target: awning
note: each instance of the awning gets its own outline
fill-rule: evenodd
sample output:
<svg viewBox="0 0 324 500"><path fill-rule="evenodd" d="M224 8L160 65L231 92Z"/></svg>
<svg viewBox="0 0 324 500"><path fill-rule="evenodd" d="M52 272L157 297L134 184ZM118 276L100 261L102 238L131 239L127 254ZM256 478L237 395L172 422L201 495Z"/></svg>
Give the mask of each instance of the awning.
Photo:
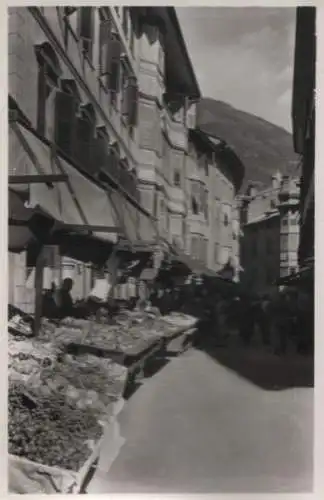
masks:
<svg viewBox="0 0 324 500"><path fill-rule="evenodd" d="M24 250L30 241L34 240L34 236L31 230L23 224L29 221L33 215L34 211L25 207L25 201L23 196L10 189L9 190L8 214L9 218L8 233L8 243L9 251L15 252L19 252ZM10 223L11 220L19 221L22 225L15 225Z"/></svg>
<svg viewBox="0 0 324 500"><path fill-rule="evenodd" d="M29 191L29 207L34 208L38 207L57 221L70 224L94 226L119 227L121 223L126 239L142 239L141 229L147 224L144 214L141 214L119 193L102 189L82 174L64 158L54 155L50 145L38 138L35 133L21 124L15 122L10 125L11 144L9 161L10 165L17 164L17 168L11 168L10 174L28 175L43 174L47 175L64 174L68 175L68 182L55 183L51 186L42 183L32 183L28 185L15 185L15 190ZM110 231L106 233L102 231L98 232L94 231L94 236L101 240L116 243L118 238L116 233ZM18 158L16 152L18 147L19 153Z"/></svg>

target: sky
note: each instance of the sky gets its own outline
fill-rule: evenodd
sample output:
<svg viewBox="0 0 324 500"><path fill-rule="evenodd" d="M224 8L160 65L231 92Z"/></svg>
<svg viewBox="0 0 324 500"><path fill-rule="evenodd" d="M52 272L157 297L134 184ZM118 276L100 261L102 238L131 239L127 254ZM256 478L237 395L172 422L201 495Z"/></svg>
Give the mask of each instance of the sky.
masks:
<svg viewBox="0 0 324 500"><path fill-rule="evenodd" d="M295 8L243 7L230 8L218 7L184 7L176 9L191 60L203 95L226 102L239 109L254 114L286 129L291 132L291 109L295 24Z"/></svg>

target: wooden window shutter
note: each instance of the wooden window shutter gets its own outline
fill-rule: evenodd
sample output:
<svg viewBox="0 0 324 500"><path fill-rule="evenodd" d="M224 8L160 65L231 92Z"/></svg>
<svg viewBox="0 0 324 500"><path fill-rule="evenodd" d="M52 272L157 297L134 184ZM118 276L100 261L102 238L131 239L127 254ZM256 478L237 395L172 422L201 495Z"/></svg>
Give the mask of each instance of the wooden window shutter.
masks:
<svg viewBox="0 0 324 500"><path fill-rule="evenodd" d="M76 100L74 96L63 92L57 91L55 98L55 133L54 133L56 145L65 153L70 156L72 156L75 139L76 110Z"/></svg>
<svg viewBox="0 0 324 500"><path fill-rule="evenodd" d="M109 88L113 91L118 92L120 87L120 69L121 47L121 43L119 39L113 33L110 38L106 53L106 66L105 70L109 77Z"/></svg>
<svg viewBox="0 0 324 500"><path fill-rule="evenodd" d="M130 126L135 126L137 125L138 117L138 105L139 93L138 86L137 82L135 78L131 78L129 81L127 91L128 114L128 121Z"/></svg>
<svg viewBox="0 0 324 500"><path fill-rule="evenodd" d="M121 113L124 117L128 115L128 95L129 79L127 75L127 71L125 67L123 66L122 65L121 72L122 70L121 85L122 94L121 109Z"/></svg>
<svg viewBox="0 0 324 500"><path fill-rule="evenodd" d="M111 32L112 28L112 21L110 18L108 19L101 20L99 30L99 70L101 76L109 74L110 64L108 66L108 72L107 69L107 62L110 61L108 51L109 53L109 45L111 40L112 34Z"/></svg>
<svg viewBox="0 0 324 500"><path fill-rule="evenodd" d="M92 7L80 7L80 21L79 34L80 38L89 39L93 38L92 37Z"/></svg>
<svg viewBox="0 0 324 500"><path fill-rule="evenodd" d="M77 118L76 123L76 143L75 152L74 156L82 170L89 172L91 171L91 166L93 147L94 142L93 131L93 126L90 120L82 118Z"/></svg>

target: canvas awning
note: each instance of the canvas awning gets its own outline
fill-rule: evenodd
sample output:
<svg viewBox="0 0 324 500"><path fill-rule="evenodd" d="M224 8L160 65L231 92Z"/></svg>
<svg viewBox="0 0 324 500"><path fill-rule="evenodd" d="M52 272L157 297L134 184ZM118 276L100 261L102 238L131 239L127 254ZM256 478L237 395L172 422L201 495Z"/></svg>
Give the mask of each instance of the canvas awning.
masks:
<svg viewBox="0 0 324 500"><path fill-rule="evenodd" d="M77 170L71 163L61 156L57 155L46 141L40 139L33 130L18 122L11 122L9 132L10 136L9 163L16 166L10 169L11 179L13 174L21 176L26 175L67 175L67 182L55 182L51 185L44 183L35 182L18 184L11 186L14 190L25 192L28 199L26 208L39 209L44 213L68 227L78 226L78 230L82 230L82 226L90 230L93 236L98 239L110 243L118 242L120 232L129 241L147 240L149 238L155 238L156 231L152 220L138 210L118 192L108 188L104 189L99 186Z"/></svg>
<svg viewBox="0 0 324 500"><path fill-rule="evenodd" d="M25 201L23 196L11 189L9 189L8 198L8 214L9 218L8 233L8 243L9 251L15 252L19 252L25 249L29 242L34 239L34 235L28 226L23 224L28 223L34 212L33 210L26 208L24 202ZM21 225L9 223L12 219L21 223Z"/></svg>

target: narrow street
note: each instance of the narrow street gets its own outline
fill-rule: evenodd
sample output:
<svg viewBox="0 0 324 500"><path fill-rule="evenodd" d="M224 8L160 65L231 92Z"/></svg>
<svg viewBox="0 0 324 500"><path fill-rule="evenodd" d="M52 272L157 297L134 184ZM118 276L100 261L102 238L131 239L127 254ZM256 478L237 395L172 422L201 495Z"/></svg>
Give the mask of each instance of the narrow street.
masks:
<svg viewBox="0 0 324 500"><path fill-rule="evenodd" d="M202 352L192 349L180 357L172 359L161 371L145 382L126 404L120 419L122 435L126 438L126 442L108 474L105 468L105 452L102 453L97 472L87 488L88 493L197 493L300 492L310 491L312 487L312 454L313 388L294 388L278 391L263 390Z"/></svg>

